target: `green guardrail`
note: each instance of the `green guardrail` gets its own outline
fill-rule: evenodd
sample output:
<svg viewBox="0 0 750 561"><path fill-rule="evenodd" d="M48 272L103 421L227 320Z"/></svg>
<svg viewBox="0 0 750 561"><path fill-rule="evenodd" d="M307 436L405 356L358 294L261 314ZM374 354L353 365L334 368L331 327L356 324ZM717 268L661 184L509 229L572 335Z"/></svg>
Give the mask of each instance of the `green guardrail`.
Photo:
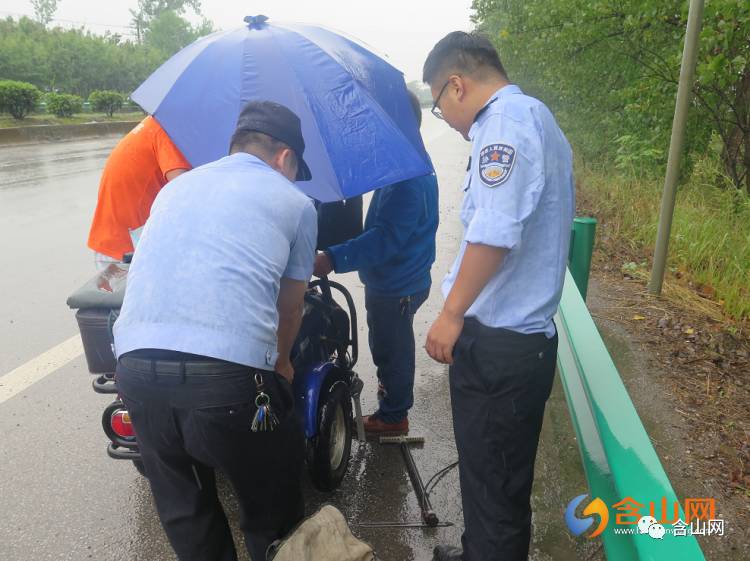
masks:
<svg viewBox="0 0 750 561"><path fill-rule="evenodd" d="M616 514L624 512L611 507L630 498L642 506L639 516L650 515L650 504L654 503L655 518L659 521L664 516L673 519L673 505L679 501L607 349L584 302L586 286L575 281L588 282L588 270L576 279L572 273L575 267L590 259L595 221L588 219L580 222L589 233L575 234L571 255L581 251L585 256L574 256L567 274L559 310L556 320L559 336L558 367L578 442L591 497L601 499L609 509L609 523L601 536L608 561L706 561L694 535L675 535L669 532L672 527L668 521L663 524L667 531L661 540L645 534L639 534L635 525L616 525ZM679 505L679 520L686 521L683 504ZM662 499L666 499L666 512L662 513ZM634 530L632 534L623 533L622 529ZM582 249L578 243L586 243Z"/></svg>
<svg viewBox="0 0 750 561"><path fill-rule="evenodd" d="M589 217L576 217L574 220L571 235L569 258L569 268L575 282L579 289L584 300L586 300L589 275L593 252L596 226L597 222L596 219Z"/></svg>

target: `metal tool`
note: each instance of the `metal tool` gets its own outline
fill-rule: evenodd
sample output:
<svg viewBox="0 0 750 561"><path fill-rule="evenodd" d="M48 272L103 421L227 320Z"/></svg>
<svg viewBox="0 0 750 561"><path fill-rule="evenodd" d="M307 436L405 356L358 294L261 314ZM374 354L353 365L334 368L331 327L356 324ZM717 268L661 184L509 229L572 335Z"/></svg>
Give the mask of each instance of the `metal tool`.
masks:
<svg viewBox="0 0 750 561"><path fill-rule="evenodd" d="M422 523L394 522L363 522L359 523L353 523L352 525L363 528L423 528L448 527L454 526L452 522L440 522L434 525L430 525Z"/></svg>
<svg viewBox="0 0 750 561"><path fill-rule="evenodd" d="M380 444L399 444L406 467L420 506L422 518L425 524L429 527L435 527L439 524L439 520L430 503L429 498L422 480L409 448L409 444L423 444L425 441L424 437L410 436L384 436L379 439Z"/></svg>

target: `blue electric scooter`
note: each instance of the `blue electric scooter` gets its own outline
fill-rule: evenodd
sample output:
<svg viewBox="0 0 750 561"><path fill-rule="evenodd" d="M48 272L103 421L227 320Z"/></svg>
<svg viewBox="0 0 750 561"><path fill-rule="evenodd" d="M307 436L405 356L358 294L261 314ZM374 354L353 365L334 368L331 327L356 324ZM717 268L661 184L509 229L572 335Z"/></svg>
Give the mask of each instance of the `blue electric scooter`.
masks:
<svg viewBox="0 0 750 561"><path fill-rule="evenodd" d="M350 293L338 283L324 278L311 282L305 297L302 324L292 352L292 361L295 371L293 388L295 395L295 409L302 423L306 440L306 462L313 484L322 491L331 491L338 487L346 473L350 457L353 420L356 412L358 438L364 440L359 397L363 384L353 369L357 361L358 351L356 309ZM75 309L89 371L97 376L92 387L97 393L118 395L114 373L116 363L112 348L112 327L119 314L125 292L128 263L112 263L67 299L69 307ZM130 460L141 473L145 475L130 417L119 396L102 413L102 427L109 440L107 452L114 459ZM333 297L333 291L338 292L346 301L346 309L342 308Z"/></svg>

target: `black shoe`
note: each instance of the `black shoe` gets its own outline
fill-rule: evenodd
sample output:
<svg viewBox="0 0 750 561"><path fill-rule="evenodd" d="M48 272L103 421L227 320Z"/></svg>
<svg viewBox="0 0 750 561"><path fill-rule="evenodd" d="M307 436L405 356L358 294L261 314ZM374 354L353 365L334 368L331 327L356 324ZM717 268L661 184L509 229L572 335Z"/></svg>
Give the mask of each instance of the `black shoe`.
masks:
<svg viewBox="0 0 750 561"><path fill-rule="evenodd" d="M433 555L433 561L461 561L463 550L459 547L444 545L439 545L434 548Z"/></svg>

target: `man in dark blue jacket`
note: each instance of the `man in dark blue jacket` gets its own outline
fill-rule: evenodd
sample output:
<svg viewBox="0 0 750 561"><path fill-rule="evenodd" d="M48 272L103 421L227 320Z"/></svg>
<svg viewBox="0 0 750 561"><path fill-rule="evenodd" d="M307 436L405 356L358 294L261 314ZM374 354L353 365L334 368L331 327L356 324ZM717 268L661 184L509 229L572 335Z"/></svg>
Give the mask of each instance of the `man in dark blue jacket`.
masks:
<svg viewBox="0 0 750 561"><path fill-rule="evenodd" d="M395 435L408 433L408 412L413 404L413 389L415 369L415 345L413 329L414 314L428 296L431 284L430 268L435 258L435 237L438 224L438 185L434 174L397 183L374 191L362 234L342 244L329 247L316 257L314 273L319 276L332 272L343 273L357 270L364 285L370 347L379 382L379 409L364 419L366 431L371 434ZM421 108L415 95L409 93L417 120L421 125Z"/></svg>

